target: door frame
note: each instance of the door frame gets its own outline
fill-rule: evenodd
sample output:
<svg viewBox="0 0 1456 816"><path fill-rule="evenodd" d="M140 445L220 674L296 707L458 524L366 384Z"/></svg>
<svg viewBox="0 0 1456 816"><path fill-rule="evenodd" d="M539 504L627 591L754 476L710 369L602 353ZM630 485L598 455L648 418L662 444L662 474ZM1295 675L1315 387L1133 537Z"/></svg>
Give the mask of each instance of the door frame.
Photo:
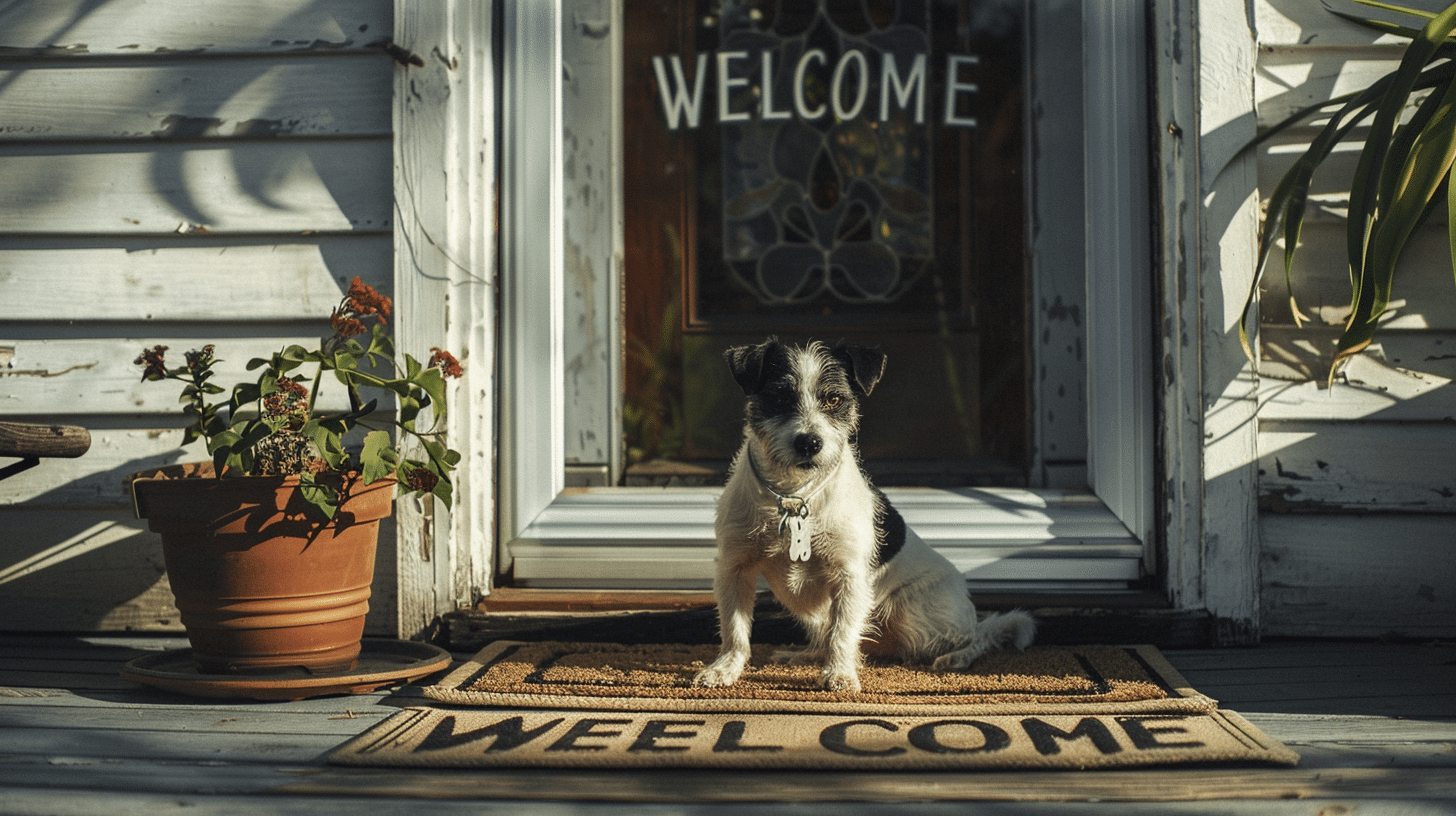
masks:
<svg viewBox="0 0 1456 816"><path fill-rule="evenodd" d="M472 604L491 589L493 551L534 525L554 525L567 482L564 462L565 316L561 298L564 262L561 38L562 26L592 27L611 20L576 10L568 20L559 1L501 3L498 11L464 0L421 5L397 0L395 43L426 64L402 67L396 89L397 296L402 335L425 337L444 326L471 367L454 392L451 430L467 451L460 498L450 516L429 508L400 513L400 632L418 632L441 613ZM1096 256L1097 281L1140 267L1151 274L1126 282L1130 293L1145 287L1153 319L1139 322L1148 335L1088 332L1088 438L1091 467L1118 460L1128 442L1149 465L1091 474L1098 495L1138 533L1176 608L1208 612L1223 643L1250 642L1258 633L1257 462L1252 378L1228 319L1251 272L1257 213L1252 163L1224 165L1253 130L1253 35L1248 9L1238 0L1211 0L1171 7L1128 0L1083 0L1089 61L1108 56L1125 71L1140 63L1152 48L1150 161L1149 262L1137 264L1136 222L1122 221L1126 242ZM546 94L549 139L511 141L520 103L498 74L537 77L533 91ZM1086 108L1089 151L1142 142L1102 103ZM1109 384L1152 391L1145 411L1112 409L1093 393ZM1140 351L1139 361L1107 381L1101 364L1131 349ZM547 269L535 288L511 286L508 270ZM1087 200L1106 203L1106 176L1088 173ZM502 47L506 40L552 44L523 50ZM1109 434L1108 410L1115 410L1121 432ZM1131 493L1108 483L1131 475Z"/></svg>

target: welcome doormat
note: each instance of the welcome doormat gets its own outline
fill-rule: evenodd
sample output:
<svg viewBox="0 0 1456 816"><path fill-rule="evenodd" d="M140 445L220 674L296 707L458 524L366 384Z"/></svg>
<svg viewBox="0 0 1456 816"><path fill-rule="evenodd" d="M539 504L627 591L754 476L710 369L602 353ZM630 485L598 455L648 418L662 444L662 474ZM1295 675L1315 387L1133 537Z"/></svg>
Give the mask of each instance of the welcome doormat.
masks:
<svg viewBox="0 0 1456 816"><path fill-rule="evenodd" d="M1153 647L1034 647L1022 653L992 653L964 672L936 672L912 667L872 665L861 671L861 693L835 693L816 690L817 668L770 664L772 647L756 648L750 672L726 690L692 688L691 677L716 656L717 647L497 642L424 692L452 708L408 708L338 748L328 759L335 764L390 767L729 768L913 770L1124 767L1187 762L1298 762L1298 756L1235 714L1218 710L1214 701L1192 689Z"/></svg>
<svg viewBox="0 0 1456 816"><path fill-rule="evenodd" d="M755 645L748 669L737 683L727 688L693 688L692 677L717 657L717 645L643 645L502 641L491 644L424 693L435 700L463 705L533 708L582 708L637 711L832 713L861 714L962 714L1048 711L1103 712L1199 712L1213 709L1216 702L1190 688L1154 647L1033 647L1023 652L991 652L964 672L936 672L924 667L872 663L861 670L861 693L831 692L818 689L819 667L774 664L775 646Z"/></svg>

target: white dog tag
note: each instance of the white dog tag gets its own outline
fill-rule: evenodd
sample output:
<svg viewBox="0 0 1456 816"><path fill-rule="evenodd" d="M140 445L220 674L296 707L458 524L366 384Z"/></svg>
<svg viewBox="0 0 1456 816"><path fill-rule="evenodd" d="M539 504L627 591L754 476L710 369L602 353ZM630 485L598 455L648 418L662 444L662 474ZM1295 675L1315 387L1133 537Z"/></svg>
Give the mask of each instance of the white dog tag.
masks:
<svg viewBox="0 0 1456 816"><path fill-rule="evenodd" d="M790 560L796 562L809 560L811 554L810 539L805 518L795 515L789 519L788 524L790 535L790 546L789 550Z"/></svg>
<svg viewBox="0 0 1456 816"><path fill-rule="evenodd" d="M787 526L790 538L789 547L790 560L794 562L809 560L811 555L810 538L807 522L809 511L806 501L797 497L785 497L780 500L781 519L779 529L781 536Z"/></svg>

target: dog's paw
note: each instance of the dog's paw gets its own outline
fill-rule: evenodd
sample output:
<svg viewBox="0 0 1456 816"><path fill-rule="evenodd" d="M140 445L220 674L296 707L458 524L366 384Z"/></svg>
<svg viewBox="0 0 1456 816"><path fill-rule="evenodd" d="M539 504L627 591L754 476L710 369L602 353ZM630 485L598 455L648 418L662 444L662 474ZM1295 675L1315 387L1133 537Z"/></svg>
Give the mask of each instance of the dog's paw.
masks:
<svg viewBox="0 0 1456 816"><path fill-rule="evenodd" d="M932 664L932 670L937 671L959 671L970 667L974 661L976 656L963 650L943 655L935 659Z"/></svg>
<svg viewBox="0 0 1456 816"><path fill-rule="evenodd" d="M744 669L744 665L735 661L727 662L720 660L695 675L693 685L697 687L717 688L730 686L738 680Z"/></svg>
<svg viewBox="0 0 1456 816"><path fill-rule="evenodd" d="M858 693L862 688L856 673L835 672L825 669L822 683L824 689L829 691Z"/></svg>

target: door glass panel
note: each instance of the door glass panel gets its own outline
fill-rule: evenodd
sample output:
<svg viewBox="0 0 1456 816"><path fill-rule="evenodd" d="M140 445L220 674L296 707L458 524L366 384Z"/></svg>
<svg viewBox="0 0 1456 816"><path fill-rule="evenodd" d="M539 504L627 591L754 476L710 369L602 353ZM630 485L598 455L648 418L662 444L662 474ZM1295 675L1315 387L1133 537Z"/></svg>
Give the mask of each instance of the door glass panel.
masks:
<svg viewBox="0 0 1456 816"><path fill-rule="evenodd" d="M1028 463L1027 289L1024 202L1025 84L1023 4L932 0L635 0L624 5L624 435L628 451L624 484L719 484L742 435L742 395L721 361L724 349L775 334L788 341L841 340L882 347L890 358L885 380L864 403L861 447L867 467L880 485L1025 485Z"/></svg>

